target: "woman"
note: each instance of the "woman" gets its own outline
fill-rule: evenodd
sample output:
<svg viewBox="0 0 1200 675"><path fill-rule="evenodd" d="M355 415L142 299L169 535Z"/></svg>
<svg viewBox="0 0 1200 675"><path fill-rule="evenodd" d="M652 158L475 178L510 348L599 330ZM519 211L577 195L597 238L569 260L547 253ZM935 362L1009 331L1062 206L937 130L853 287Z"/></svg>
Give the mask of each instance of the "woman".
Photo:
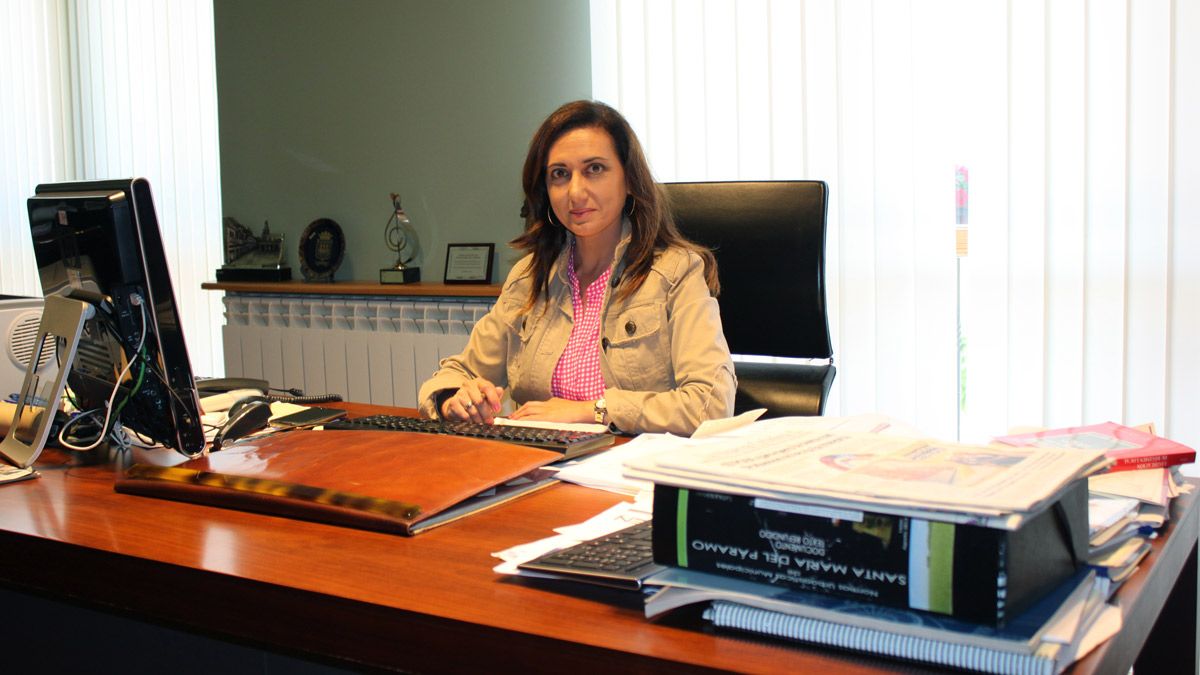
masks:
<svg viewBox="0 0 1200 675"><path fill-rule="evenodd" d="M654 182L638 140L626 120L612 108L599 102L577 101L562 106L548 117L533 137L523 170L525 232L510 244L527 254L513 268L493 309L475 325L465 351L442 361L439 370L420 388L419 399L423 416L488 423L499 412L505 389L518 405L510 419L602 423L622 433L667 432L689 435L702 421L732 414L736 381L715 298L719 289L716 266L712 253L684 239L675 226L659 186Z"/></svg>

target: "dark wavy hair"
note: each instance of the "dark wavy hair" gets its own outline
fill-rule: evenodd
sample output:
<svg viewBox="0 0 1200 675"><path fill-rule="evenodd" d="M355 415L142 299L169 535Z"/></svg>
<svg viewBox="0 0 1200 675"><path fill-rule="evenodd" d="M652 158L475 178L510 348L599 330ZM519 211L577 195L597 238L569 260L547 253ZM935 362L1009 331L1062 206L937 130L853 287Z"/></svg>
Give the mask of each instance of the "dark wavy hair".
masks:
<svg viewBox="0 0 1200 675"><path fill-rule="evenodd" d="M671 246L680 247L695 252L703 259L706 282L713 297L720 293L716 261L711 251L686 239L675 225L668 202L661 188L654 180L639 141L625 118L612 107L597 101L579 100L565 104L553 112L533 135L523 169L522 180L525 197L520 213L526 222L524 232L509 244L532 257L533 289L526 309L531 308L539 296L548 295L548 281L553 264L567 241L566 229L546 221L550 206L546 180L548 154L554 143L567 132L581 128L598 128L607 132L612 139L625 174L629 198L624 211L631 210L631 241L624 254L625 267L616 297L623 298L634 292L647 278L656 254Z"/></svg>

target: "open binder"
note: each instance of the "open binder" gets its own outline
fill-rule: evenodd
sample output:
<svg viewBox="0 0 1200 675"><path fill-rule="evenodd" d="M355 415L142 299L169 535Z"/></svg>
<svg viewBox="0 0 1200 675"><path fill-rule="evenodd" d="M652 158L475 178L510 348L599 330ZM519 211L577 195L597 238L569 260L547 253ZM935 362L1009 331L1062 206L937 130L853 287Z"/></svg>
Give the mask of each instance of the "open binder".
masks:
<svg viewBox="0 0 1200 675"><path fill-rule="evenodd" d="M205 504L327 523L411 535L539 489L554 481L552 472L541 467L560 459L560 453L494 441L404 432L360 431L329 432L304 430L276 434L194 459L172 467L132 464L117 478L115 487L118 492Z"/></svg>

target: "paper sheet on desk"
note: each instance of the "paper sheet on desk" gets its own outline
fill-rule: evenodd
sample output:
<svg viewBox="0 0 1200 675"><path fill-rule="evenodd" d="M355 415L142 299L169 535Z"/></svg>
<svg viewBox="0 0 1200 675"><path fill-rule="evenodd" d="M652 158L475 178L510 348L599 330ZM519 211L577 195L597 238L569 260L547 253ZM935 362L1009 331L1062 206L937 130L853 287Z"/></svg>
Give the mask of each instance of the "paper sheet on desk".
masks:
<svg viewBox="0 0 1200 675"><path fill-rule="evenodd" d="M671 450L691 442L689 439L668 434L643 434L628 442L562 468L557 475L557 479L588 487L629 495L652 491L653 484L647 481L626 478L622 475L625 462L633 458L646 457L667 450Z"/></svg>
<svg viewBox="0 0 1200 675"><path fill-rule="evenodd" d="M692 435L693 440L735 430L752 423L768 411L765 407L745 412L733 417L709 420L702 422Z"/></svg>
<svg viewBox="0 0 1200 675"><path fill-rule="evenodd" d="M723 433L730 436L759 433L767 429L778 431L826 431L842 433L864 433L917 438L927 437L917 428L884 415L876 414L860 414L848 416L797 416L781 417L758 421L751 425L742 425Z"/></svg>
<svg viewBox="0 0 1200 675"><path fill-rule="evenodd" d="M1118 497L1127 497L1151 504L1164 505L1168 503L1173 491L1168 470L1161 468L1114 472L1094 475L1088 478L1089 492Z"/></svg>
<svg viewBox="0 0 1200 675"><path fill-rule="evenodd" d="M634 502L621 502L581 523L555 528L557 535L519 545L491 554L504 561L493 568L496 573L551 578L556 578L552 575L519 569L519 565L548 553L566 548L582 542L600 537L650 519L652 503L648 495L638 497Z"/></svg>
<svg viewBox="0 0 1200 675"><path fill-rule="evenodd" d="M497 425L517 426L568 431L599 433L609 432L608 427L602 424L590 423L575 423L553 422L533 420L514 420L503 417L495 417L492 422Z"/></svg>
<svg viewBox="0 0 1200 675"><path fill-rule="evenodd" d="M584 486L629 495L651 490L653 485L648 481L623 477L623 466L626 462L687 445L700 445L717 436L733 436L765 428L777 428L783 431L794 429L815 429L911 436L921 436L916 429L882 415L859 415L839 417L783 417L755 422L762 413L761 409L748 412L733 418L704 422L691 439L667 434L642 434L629 442L569 465L561 470L557 477L562 480Z"/></svg>

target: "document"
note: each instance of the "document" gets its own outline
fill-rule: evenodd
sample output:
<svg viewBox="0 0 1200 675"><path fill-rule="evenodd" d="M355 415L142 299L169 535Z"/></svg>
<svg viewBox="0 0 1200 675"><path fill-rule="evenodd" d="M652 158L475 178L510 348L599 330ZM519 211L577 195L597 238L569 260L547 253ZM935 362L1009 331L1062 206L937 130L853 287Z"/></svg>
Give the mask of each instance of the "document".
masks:
<svg viewBox="0 0 1200 675"><path fill-rule="evenodd" d="M503 561L492 569L497 573L545 578L557 578L556 575L520 569L518 565L554 551L561 550L585 541L595 539L638 523L651 519L652 502L648 494L630 502L621 502L581 523L555 528L556 535L535 541L522 544L491 554Z"/></svg>
<svg viewBox="0 0 1200 675"><path fill-rule="evenodd" d="M669 434L642 434L622 445L567 465L557 475L560 480L584 486L630 495L651 490L654 484L650 481L623 476L623 464L636 460L642 460L668 450L697 447L696 442L725 443L729 439L747 435L753 436L770 431L779 434L788 434L800 431L824 430L918 437L922 435L914 428L882 415L870 414L847 416L789 417L757 421L762 409L750 411L732 418L702 424L690 439Z"/></svg>
<svg viewBox="0 0 1200 675"><path fill-rule="evenodd" d="M1100 474L1089 477L1089 489L1092 493L1118 497L1126 497L1147 503L1165 506L1178 493L1174 494L1170 471L1162 468L1147 469Z"/></svg>
<svg viewBox="0 0 1200 675"><path fill-rule="evenodd" d="M22 468L16 467L0 462L0 484L10 483L39 477L39 474L32 468Z"/></svg>
<svg viewBox="0 0 1200 675"><path fill-rule="evenodd" d="M706 420L693 432L692 438L702 438L731 431L753 423L766 412L766 408L758 408L741 414L734 417Z"/></svg>
<svg viewBox="0 0 1200 675"><path fill-rule="evenodd" d="M537 428L588 433L605 433L609 431L608 427L602 424L590 423L577 423L530 420L525 419L515 420L505 417L497 417L492 420L495 425Z"/></svg>
<svg viewBox="0 0 1200 675"><path fill-rule="evenodd" d="M623 467L626 462L682 447L688 443L688 439L668 434L641 434L628 442L600 453L567 465L558 472L557 478L562 481L631 496L652 491L653 485L650 481L628 478L623 475Z"/></svg>

